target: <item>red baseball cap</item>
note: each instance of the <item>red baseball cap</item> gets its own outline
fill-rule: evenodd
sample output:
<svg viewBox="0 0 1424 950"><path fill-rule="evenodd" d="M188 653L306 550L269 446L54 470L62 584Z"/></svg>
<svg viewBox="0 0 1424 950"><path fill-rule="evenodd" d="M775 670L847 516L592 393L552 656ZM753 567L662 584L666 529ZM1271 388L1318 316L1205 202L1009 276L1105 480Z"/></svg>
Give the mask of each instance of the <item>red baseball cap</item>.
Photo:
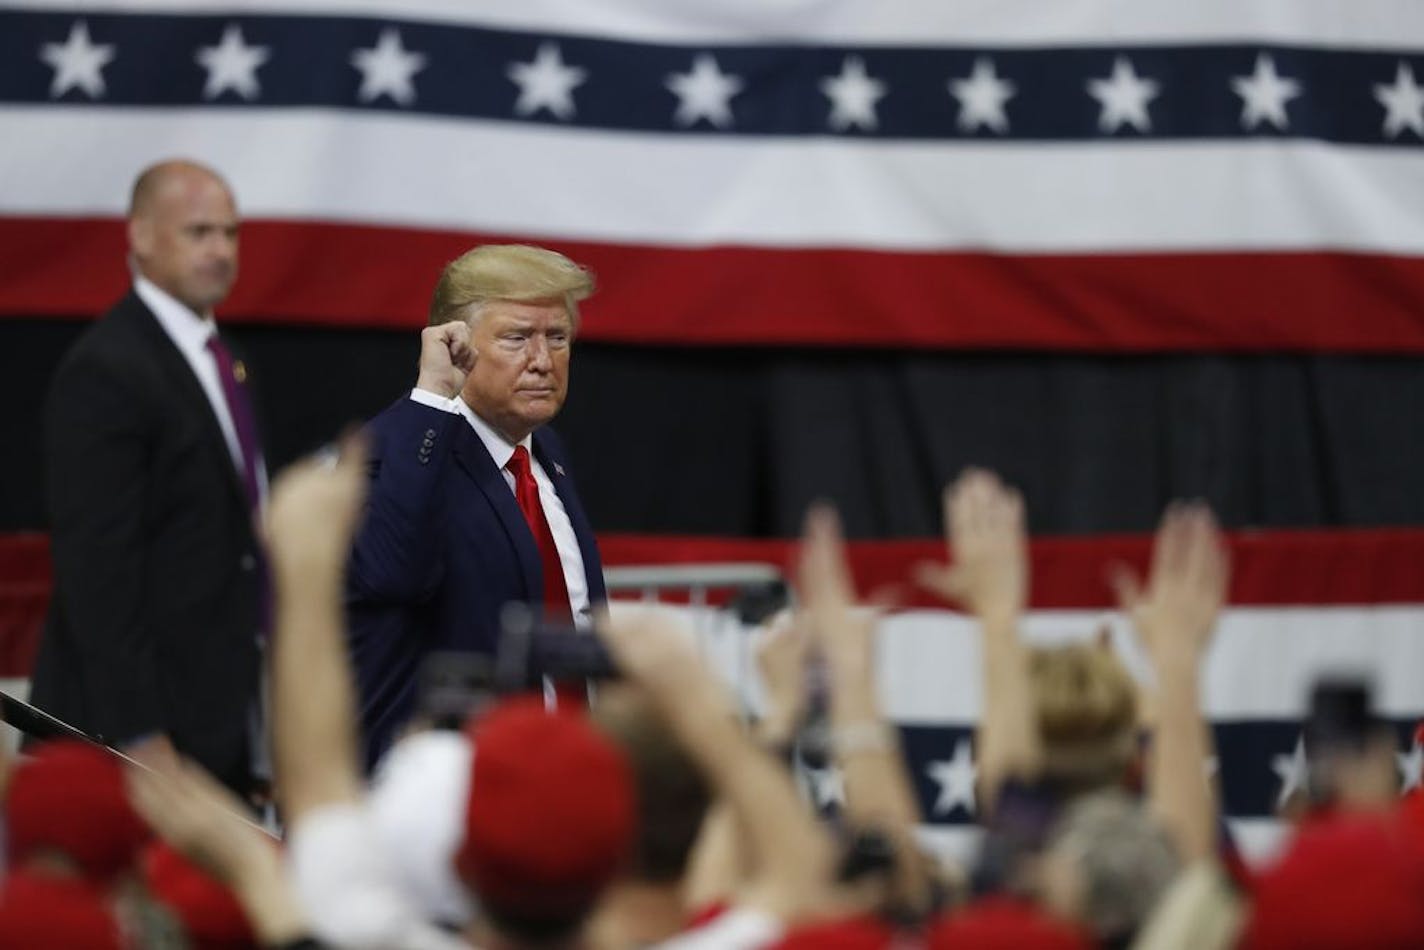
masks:
<svg viewBox="0 0 1424 950"><path fill-rule="evenodd" d="M1303 826L1280 862L1257 877L1250 917L1240 946L1254 950L1293 947L1358 949L1424 946L1424 855L1401 831L1395 815L1340 815Z"/></svg>
<svg viewBox="0 0 1424 950"><path fill-rule="evenodd" d="M24 947L28 950L69 950L80 947L92 950L118 950L123 944L117 919L101 895L89 885L76 879L28 873L16 873L7 878L0 890L0 947Z"/></svg>
<svg viewBox="0 0 1424 950"><path fill-rule="evenodd" d="M590 904L622 868L632 842L636 818L635 787L625 756L579 714L547 711L538 699L522 698L503 703L467 727L474 749L463 839L455 855L456 870L478 899L492 907L519 913L573 913Z"/></svg>
<svg viewBox="0 0 1424 950"><path fill-rule="evenodd" d="M1026 901L1003 897L992 897L975 901L962 910L944 917L931 928L927 945L933 950L1077 950L1087 950L1094 945L1085 933L1066 922L1053 917Z"/></svg>
<svg viewBox="0 0 1424 950"><path fill-rule="evenodd" d="M4 805L7 828L6 846L10 867L20 867L38 851L57 850L73 860L87 879L102 883L131 866L151 834L128 801L121 764L113 755L97 747L74 741L57 741L40 746L33 755L19 760L12 774Z"/></svg>
<svg viewBox="0 0 1424 950"><path fill-rule="evenodd" d="M144 850L141 863L145 880L152 898L168 907L178 918L191 945L202 950L233 950L258 946L258 941L244 910L228 888L164 842L155 842Z"/></svg>
<svg viewBox="0 0 1424 950"><path fill-rule="evenodd" d="M895 944L897 931L875 917L858 916L812 924L796 928L773 946L778 950L882 950Z"/></svg>

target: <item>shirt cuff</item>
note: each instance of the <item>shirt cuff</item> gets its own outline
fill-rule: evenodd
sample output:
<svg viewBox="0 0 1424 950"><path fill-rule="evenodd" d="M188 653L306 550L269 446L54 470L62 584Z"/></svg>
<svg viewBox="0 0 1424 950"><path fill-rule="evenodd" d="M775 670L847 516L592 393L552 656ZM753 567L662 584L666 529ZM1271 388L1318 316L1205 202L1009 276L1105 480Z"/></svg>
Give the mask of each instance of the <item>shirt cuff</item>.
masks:
<svg viewBox="0 0 1424 950"><path fill-rule="evenodd" d="M410 398L417 403L449 413L455 414L459 411L454 407L454 399L441 396L435 393L418 388L413 388L410 393Z"/></svg>

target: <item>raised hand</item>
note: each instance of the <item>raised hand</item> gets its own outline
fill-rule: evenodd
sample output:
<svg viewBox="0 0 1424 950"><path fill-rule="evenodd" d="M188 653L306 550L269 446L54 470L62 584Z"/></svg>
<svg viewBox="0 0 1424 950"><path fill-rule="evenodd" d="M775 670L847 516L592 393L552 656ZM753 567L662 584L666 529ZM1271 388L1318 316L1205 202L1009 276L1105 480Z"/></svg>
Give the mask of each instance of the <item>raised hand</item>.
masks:
<svg viewBox="0 0 1424 950"><path fill-rule="evenodd" d="M1149 578L1145 587L1131 570L1119 564L1112 578L1122 610L1130 617L1154 667L1157 684L1157 719L1149 762L1148 785L1152 810L1170 833L1185 861L1211 861L1215 853L1218 809L1213 784L1205 779L1205 765L1212 753L1211 732L1202 714L1199 683L1203 658L1226 597L1229 578L1229 557L1213 514L1203 502L1171 504L1164 515L1156 535Z"/></svg>
<svg viewBox="0 0 1424 950"><path fill-rule="evenodd" d="M719 686L695 649L690 630L667 608L626 606L614 617L603 617L598 624L598 632L623 676L646 690L655 703L666 712L712 695L720 705L723 700Z"/></svg>
<svg viewBox="0 0 1424 950"><path fill-rule="evenodd" d="M873 667L876 611L856 606L854 587L846 561L845 547L839 518L834 509L825 505L816 505L808 512L797 571L798 585L813 645L818 648L834 675L859 679L870 675Z"/></svg>
<svg viewBox="0 0 1424 950"><path fill-rule="evenodd" d="M1194 662L1205 651L1226 598L1230 570L1229 556L1213 513L1204 502L1174 503L1166 510L1156 535L1149 578L1145 588L1131 569L1121 564L1113 569L1112 580L1121 609L1131 618L1146 648L1158 664L1167 651L1181 651Z"/></svg>
<svg viewBox="0 0 1424 950"><path fill-rule="evenodd" d="M477 354L471 343L470 328L465 322L457 320L423 329L421 335L421 350L419 358L417 388L449 398L458 394L463 388L466 377L473 368Z"/></svg>
<svg viewBox="0 0 1424 950"><path fill-rule="evenodd" d="M952 565L924 564L918 567L915 578L924 588L948 600L956 601L984 620L1004 621L1016 618L1026 607L1029 579L1026 533L1023 500L1018 492L1004 485L991 471L970 468L945 490L943 507L946 539L953 558Z"/></svg>
<svg viewBox="0 0 1424 950"><path fill-rule="evenodd" d="M339 458L333 466L313 458L293 465L280 475L273 486L267 515L266 534L274 572L280 586L284 580L297 582L339 572L344 568L366 492L366 439L357 432L343 439Z"/></svg>

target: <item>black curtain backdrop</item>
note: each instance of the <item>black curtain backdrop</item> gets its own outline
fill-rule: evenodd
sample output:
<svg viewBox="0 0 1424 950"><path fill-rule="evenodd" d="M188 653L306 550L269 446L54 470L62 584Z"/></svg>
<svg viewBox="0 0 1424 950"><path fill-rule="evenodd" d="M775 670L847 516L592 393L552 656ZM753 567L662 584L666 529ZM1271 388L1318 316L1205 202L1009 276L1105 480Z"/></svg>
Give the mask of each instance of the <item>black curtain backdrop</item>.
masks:
<svg viewBox="0 0 1424 950"><path fill-rule="evenodd" d="M1025 491L1035 533L1070 534L1147 531L1172 497L1205 497L1231 526L1296 527L1424 524L1424 359L1284 355L1146 357L744 349L666 349L580 343L576 347L570 399L556 426L569 444L584 500L599 531L758 537L794 535L807 503L824 496L840 504L851 535L861 537L929 536L938 532L938 488L967 464L990 465ZM249 362L274 469L324 442L346 424L377 412L413 384L417 333L238 326L226 331ZM0 385L8 411L0 416L0 531L44 530L40 409L53 367L85 324L78 320L0 320Z"/></svg>

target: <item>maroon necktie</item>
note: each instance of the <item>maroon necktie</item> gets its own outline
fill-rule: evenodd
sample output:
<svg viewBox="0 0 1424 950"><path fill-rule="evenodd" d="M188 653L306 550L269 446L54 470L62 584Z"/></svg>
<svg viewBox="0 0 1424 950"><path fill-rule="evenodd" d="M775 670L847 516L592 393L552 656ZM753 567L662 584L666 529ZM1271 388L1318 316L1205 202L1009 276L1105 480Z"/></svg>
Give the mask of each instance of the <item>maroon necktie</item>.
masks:
<svg viewBox="0 0 1424 950"><path fill-rule="evenodd" d="M568 624L573 618L560 556L540 500L538 484L532 472L530 456L526 448L521 445L516 447L506 467L514 477L516 500L535 539L540 553L544 585L543 594L544 615L547 622Z"/></svg>
<svg viewBox="0 0 1424 950"><path fill-rule="evenodd" d="M224 397L235 431L241 458L240 463L243 485L250 512L255 515L259 508L260 494L258 473L261 457L251 405L243 381L239 379L230 353L217 334L213 332L206 345L215 362Z"/></svg>

